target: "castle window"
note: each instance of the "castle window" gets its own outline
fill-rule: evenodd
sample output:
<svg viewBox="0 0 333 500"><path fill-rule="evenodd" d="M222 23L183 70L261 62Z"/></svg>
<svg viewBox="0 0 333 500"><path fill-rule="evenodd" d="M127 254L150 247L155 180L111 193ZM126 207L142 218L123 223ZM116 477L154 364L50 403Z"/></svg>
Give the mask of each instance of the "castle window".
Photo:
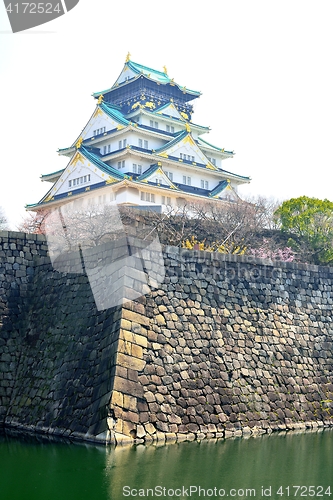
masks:
<svg viewBox="0 0 333 500"><path fill-rule="evenodd" d="M69 188L73 186L78 186L81 184L83 184L90 181L90 173L89 175L78 177L80 178L73 179L68 181L68 186Z"/></svg>
<svg viewBox="0 0 333 500"><path fill-rule="evenodd" d="M193 163L195 161L195 157L193 156L191 158Z"/></svg>
<svg viewBox="0 0 333 500"><path fill-rule="evenodd" d="M133 173L136 173L141 174L142 172L142 167L141 165L133 164Z"/></svg>
<svg viewBox="0 0 333 500"><path fill-rule="evenodd" d="M141 149L143 147L143 143L142 139L138 139L138 144Z"/></svg>
<svg viewBox="0 0 333 500"><path fill-rule="evenodd" d="M180 158L183 159L183 155L184 154L180 153Z"/></svg>
<svg viewBox="0 0 333 500"><path fill-rule="evenodd" d="M123 148L125 148L127 143L127 139L124 139L123 142Z"/></svg>
<svg viewBox="0 0 333 500"><path fill-rule="evenodd" d="M163 205L167 205L171 206L171 197L167 197L163 196L161 197L162 203Z"/></svg>
<svg viewBox="0 0 333 500"><path fill-rule="evenodd" d="M118 169L122 168L121 167L121 161L119 161L118 164Z"/></svg>
<svg viewBox="0 0 333 500"><path fill-rule="evenodd" d="M107 151L107 146L104 146L103 150L103 154L105 155Z"/></svg>
<svg viewBox="0 0 333 500"><path fill-rule="evenodd" d="M208 186L208 181L201 180L201 188L208 190L209 186L208 188L209 184Z"/></svg>
<svg viewBox="0 0 333 500"><path fill-rule="evenodd" d="M216 166L216 159L215 158L211 158L213 159L211 160L213 165Z"/></svg>
<svg viewBox="0 0 333 500"><path fill-rule="evenodd" d="M109 144L108 147L108 153L112 152L111 151L111 144Z"/></svg>
<svg viewBox="0 0 333 500"><path fill-rule="evenodd" d="M171 133L174 133L174 126L171 126L170 129Z"/></svg>
<svg viewBox="0 0 333 500"><path fill-rule="evenodd" d="M121 149L122 147L122 143L121 139L118 143L118 149Z"/></svg>
<svg viewBox="0 0 333 500"><path fill-rule="evenodd" d="M144 140L144 149L148 149L148 141L146 140Z"/></svg>
<svg viewBox="0 0 333 500"><path fill-rule="evenodd" d="M170 132L170 126L168 125L166 125L166 131L169 132ZM162 199L164 198L166 197L162 197Z"/></svg>
<svg viewBox="0 0 333 500"><path fill-rule="evenodd" d="M191 186L191 177L189 177L183 176L183 184Z"/></svg>
<svg viewBox="0 0 333 500"><path fill-rule="evenodd" d="M155 203L155 194L146 192L141 192L140 195L140 197L142 201L146 201L150 202Z"/></svg>

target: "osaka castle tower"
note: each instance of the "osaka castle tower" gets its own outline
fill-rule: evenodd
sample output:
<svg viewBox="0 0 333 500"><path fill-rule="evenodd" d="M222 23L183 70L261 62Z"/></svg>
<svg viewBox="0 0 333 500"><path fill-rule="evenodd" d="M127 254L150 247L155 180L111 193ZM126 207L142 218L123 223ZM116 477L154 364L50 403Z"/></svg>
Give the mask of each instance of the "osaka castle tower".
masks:
<svg viewBox="0 0 333 500"><path fill-rule="evenodd" d="M92 94L96 101L96 107L84 128L71 146L58 151L60 155L68 156L69 160L67 168L41 176L42 180L49 182L53 185L39 203L27 206L31 211L43 208L57 208L70 200L80 209L93 204L118 204L159 211L163 211L200 201L231 202L237 199L237 189L239 185L250 182L250 178L233 173L225 169L225 161L233 157L233 152L211 144L201 137L209 132L209 127L196 124L192 117L193 111L192 101L199 97L200 93L179 84L169 77L166 67L159 71L131 61L129 53L122 71L111 88Z"/></svg>

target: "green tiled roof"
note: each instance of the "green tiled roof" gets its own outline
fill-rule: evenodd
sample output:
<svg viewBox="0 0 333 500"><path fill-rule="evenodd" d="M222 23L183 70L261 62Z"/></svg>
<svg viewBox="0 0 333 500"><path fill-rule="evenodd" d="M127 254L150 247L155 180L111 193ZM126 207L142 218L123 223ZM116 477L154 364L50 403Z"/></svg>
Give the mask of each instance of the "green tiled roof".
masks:
<svg viewBox="0 0 333 500"><path fill-rule="evenodd" d="M130 123L119 110L102 102L99 106L107 115L114 119L121 124L125 125L123 126L128 126Z"/></svg>
<svg viewBox="0 0 333 500"><path fill-rule="evenodd" d="M141 75L142 75L155 81L158 83L166 85L169 84L174 85L180 89L188 94L199 96L202 94L199 91L191 90L185 87L178 84L169 78L167 74L161 71L156 70L132 61L129 61L124 64L134 72L137 76L128 80L126 80L119 85L127 84L135 79ZM114 84L112 87L103 91L93 93L93 97L97 97L103 94L105 94L119 87Z"/></svg>
<svg viewBox="0 0 333 500"><path fill-rule="evenodd" d="M186 131L181 131L183 132L179 132L177 136L173 139L167 143L163 146L155 150L155 151L157 154L162 152L166 150L180 142L188 135L188 132Z"/></svg>

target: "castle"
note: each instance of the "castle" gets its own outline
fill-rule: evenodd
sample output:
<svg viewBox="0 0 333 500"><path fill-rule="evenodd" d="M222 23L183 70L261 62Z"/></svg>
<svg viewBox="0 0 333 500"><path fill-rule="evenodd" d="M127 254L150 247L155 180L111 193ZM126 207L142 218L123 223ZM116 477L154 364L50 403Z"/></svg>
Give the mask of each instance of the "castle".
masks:
<svg viewBox="0 0 333 500"><path fill-rule="evenodd" d="M38 210L45 207L54 209L72 200L77 208L98 204L109 204L126 205L160 211L183 206L200 201L236 201L238 185L250 182L250 178L232 173L224 168L225 160L232 158L235 153L213 145L201 138L210 128L192 122L193 107L191 102L200 96L200 92L188 89L176 83L168 74L166 67L161 72L131 61L128 53L125 64L112 88L92 94L97 102L95 110L80 134L71 146L59 150L59 154L69 157L67 168L41 176L42 181L52 182L52 187L38 203L26 207L31 210Z"/></svg>

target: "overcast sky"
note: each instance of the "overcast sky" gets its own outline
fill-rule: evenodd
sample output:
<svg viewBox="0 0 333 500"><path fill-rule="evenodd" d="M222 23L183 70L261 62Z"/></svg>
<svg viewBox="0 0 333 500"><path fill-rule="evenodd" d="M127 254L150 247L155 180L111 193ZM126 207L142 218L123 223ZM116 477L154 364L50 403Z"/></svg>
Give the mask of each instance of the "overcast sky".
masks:
<svg viewBox="0 0 333 500"><path fill-rule="evenodd" d="M51 185L40 182L40 175L61 169L67 164L66 159L58 156L57 149L69 146L77 137L94 110L95 102L90 94L111 87L121 71L128 51L133 61L161 70L165 64L169 75L178 83L203 93L195 105L194 122L210 126L212 130L204 139L237 154L224 163L226 169L252 178L252 182L241 190L246 195L267 195L282 200L302 195L333 199L332 186L333 71L332 66L333 33L332 24L333 5L331 0L310 1L304 0L207 0L203 2L191 2L145 0L120 2L107 0L80 0L79 4L66 15L40 27L12 35L3 3L0 4L0 122L1 154L0 200L13 229L24 215L24 204L38 202Z"/></svg>

